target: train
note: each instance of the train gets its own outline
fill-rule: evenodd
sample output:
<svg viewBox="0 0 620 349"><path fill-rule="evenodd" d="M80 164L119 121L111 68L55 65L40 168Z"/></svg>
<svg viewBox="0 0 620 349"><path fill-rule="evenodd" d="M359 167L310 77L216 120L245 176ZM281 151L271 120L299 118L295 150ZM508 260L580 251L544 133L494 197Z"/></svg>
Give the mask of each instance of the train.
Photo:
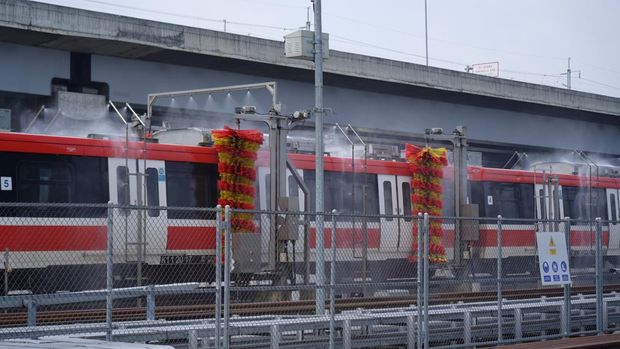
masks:
<svg viewBox="0 0 620 349"><path fill-rule="evenodd" d="M105 203L129 206L137 204L142 189L146 190L144 210L119 210L114 217L114 287L193 281L211 282L214 276L216 219L214 213L181 208L214 208L218 201L217 151L210 145L184 145L117 139L68 137L5 132L0 134L0 249L3 254L4 294L26 290L37 293L103 288L105 284L105 267L108 215ZM603 241L607 262L616 265L620 258L620 228L619 217L620 178L612 174L586 177L567 170L560 173L467 166L467 200L474 208L472 217L503 217L504 273L535 273L535 231L542 229L533 222L550 216L549 211L556 210L555 216L584 220L571 224L571 244L575 256L589 256L594 249L593 218L600 217L607 221L603 226ZM360 280L360 265L364 264L363 280L384 281L414 277L415 270L410 261L412 237L411 199L410 170L406 162L393 159L355 160L325 156L325 209L340 212L337 240L339 279L352 282ZM455 252L455 219L445 218L443 243L450 262L458 254L465 263L476 263L478 271L492 273L497 255L497 221L480 219L462 239L459 250ZM257 162L256 205L259 210L269 208L269 169L262 155ZM308 187L314 188L314 154L290 153L289 158ZM303 238L290 246L291 282L302 282ZM305 200L303 192L289 170L286 191L302 212L315 199ZM453 172L448 167L444 181L444 217L454 216ZM307 241L312 259L316 248L314 223L310 220ZM548 177L555 179L557 208L550 207ZM259 227L261 246L268 244L266 229ZM326 220L326 240L328 249L332 224ZM364 208L364 229L360 218L355 218ZM245 278L258 281L263 272ZM258 266L267 263L264 253ZM87 209L75 205L95 205ZM145 230L141 238L138 229Z"/></svg>

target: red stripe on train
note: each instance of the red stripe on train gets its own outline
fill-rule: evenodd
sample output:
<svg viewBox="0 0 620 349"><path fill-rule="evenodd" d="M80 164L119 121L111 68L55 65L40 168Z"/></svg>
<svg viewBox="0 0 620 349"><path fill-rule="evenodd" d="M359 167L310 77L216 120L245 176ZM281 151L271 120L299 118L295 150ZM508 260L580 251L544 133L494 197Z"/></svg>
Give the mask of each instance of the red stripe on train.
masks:
<svg viewBox="0 0 620 349"><path fill-rule="evenodd" d="M338 228L336 235L336 248L347 248L362 247L364 239L364 237L362 229L342 228ZM376 228L375 229L369 228L368 231L368 248L379 248L381 235L380 230ZM331 228L324 228L324 246L327 248L331 248ZM310 228L310 239L309 243L311 248L316 248L316 237L315 228Z"/></svg>
<svg viewBox="0 0 620 349"><path fill-rule="evenodd" d="M178 226L168 226L168 234L166 248L168 250L200 250L215 249L215 235L216 227Z"/></svg>
<svg viewBox="0 0 620 349"><path fill-rule="evenodd" d="M534 230L504 230L502 233L502 247L536 247L536 234ZM581 247L594 245L595 239L595 233L587 231L571 231L570 238L572 247ZM491 230L480 230L479 240L474 242L474 246L481 247L497 247L497 231L493 229ZM602 242L604 246L607 246L609 239L609 232L603 232L602 236L603 240ZM449 243L451 247L454 243ZM450 242L445 240L444 236L444 242Z"/></svg>
<svg viewBox="0 0 620 349"><path fill-rule="evenodd" d="M105 250L107 245L107 226L30 226L20 225L18 226L0 226L0 250L7 249L12 252L39 251L82 251Z"/></svg>

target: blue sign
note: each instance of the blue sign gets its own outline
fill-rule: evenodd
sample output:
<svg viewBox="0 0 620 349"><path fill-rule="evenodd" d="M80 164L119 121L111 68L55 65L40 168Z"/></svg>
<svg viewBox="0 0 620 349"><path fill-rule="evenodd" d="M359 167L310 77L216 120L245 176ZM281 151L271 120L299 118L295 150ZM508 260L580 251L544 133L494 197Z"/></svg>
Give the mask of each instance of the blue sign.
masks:
<svg viewBox="0 0 620 349"><path fill-rule="evenodd" d="M551 276L547 275L544 275L543 277L545 282L551 282Z"/></svg>
<svg viewBox="0 0 620 349"><path fill-rule="evenodd" d="M566 272L567 270L567 263L564 261L562 261L560 265L561 267L562 272Z"/></svg>
<svg viewBox="0 0 620 349"><path fill-rule="evenodd" d="M562 277L562 281L569 281L569 275L565 274L563 274Z"/></svg>
<svg viewBox="0 0 620 349"><path fill-rule="evenodd" d="M546 262L543 262L543 269L545 273L548 273L549 271L549 266L548 262L544 261Z"/></svg>
<svg viewBox="0 0 620 349"><path fill-rule="evenodd" d="M552 268L553 272L557 272L558 270L558 263L555 261L553 261L552 264Z"/></svg>
<svg viewBox="0 0 620 349"><path fill-rule="evenodd" d="M553 281L560 281L560 276L558 275L553 275Z"/></svg>

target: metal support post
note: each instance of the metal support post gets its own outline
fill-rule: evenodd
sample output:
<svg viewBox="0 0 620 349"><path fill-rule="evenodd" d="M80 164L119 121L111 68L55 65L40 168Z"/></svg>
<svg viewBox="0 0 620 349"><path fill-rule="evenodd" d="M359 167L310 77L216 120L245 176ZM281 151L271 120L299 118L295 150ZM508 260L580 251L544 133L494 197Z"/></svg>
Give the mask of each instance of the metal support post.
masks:
<svg viewBox="0 0 620 349"><path fill-rule="evenodd" d="M523 335L522 330L522 310L519 308L515 308L514 311L514 339L517 340L521 340Z"/></svg>
<svg viewBox="0 0 620 349"><path fill-rule="evenodd" d="M29 300L23 301L27 308L27 325L28 327L32 327L36 326L37 310L37 305L35 301L31 299Z"/></svg>
<svg viewBox="0 0 620 349"><path fill-rule="evenodd" d="M316 315L324 314L325 303L324 246L324 217L321 215L324 211L324 179L323 156L324 151L323 136L323 69L322 34L321 11L321 0L314 0L314 19L315 23L314 42L315 85L315 108L314 112L315 118L316 148L316 172L315 179L316 211L317 215L315 224L316 228L316 282L317 286L316 297Z"/></svg>
<svg viewBox="0 0 620 349"><path fill-rule="evenodd" d="M428 213L424 213L424 227L423 231L424 235L424 283L424 339L424 348L429 348L429 314L428 310L429 302L429 266L430 262L429 257L429 217Z"/></svg>
<svg viewBox="0 0 620 349"><path fill-rule="evenodd" d="M198 338L196 330L190 330L188 334L188 349L198 349Z"/></svg>
<svg viewBox="0 0 620 349"><path fill-rule="evenodd" d="M416 344L415 325L415 321L416 321L413 315L407 317L407 348L410 349L414 349Z"/></svg>
<svg viewBox="0 0 620 349"><path fill-rule="evenodd" d="M498 309L497 313L498 339L497 338L498 344L501 344L503 340L502 323L503 318L502 315L502 257L502 216L498 214L497 237L498 254L497 259L497 305Z"/></svg>
<svg viewBox="0 0 620 349"><path fill-rule="evenodd" d="M230 307L230 284L231 262L231 224L231 218L230 205L225 205L225 228L224 251L224 257L225 261L224 270L224 327L223 329L224 349L229 349L229 329Z"/></svg>
<svg viewBox="0 0 620 349"><path fill-rule="evenodd" d="M423 267L424 261L422 258L422 254L423 246L422 242L423 226L423 218L422 213L418 213L417 222L417 267L417 280L416 296L417 318L417 348L422 348L423 340L423 333L422 329L423 323L422 310L422 288L423 286L422 281Z"/></svg>
<svg viewBox="0 0 620 349"><path fill-rule="evenodd" d="M281 336L279 325L273 323L270 327L270 332L271 342L270 349L278 349L280 344Z"/></svg>
<svg viewBox="0 0 620 349"><path fill-rule="evenodd" d="M569 338L571 331L571 284L564 284L564 301L565 317L564 321L565 327L564 336ZM570 267L571 246L570 235L570 217L565 217L564 225L565 233L565 238L567 251L567 255L569 263L569 269Z"/></svg>
<svg viewBox="0 0 620 349"><path fill-rule="evenodd" d="M602 245L602 229L601 218L597 217L595 220L596 230L596 236L595 240L596 244L596 253L595 257L596 261L595 265L596 279L596 327L598 334L602 333L604 329L603 324L602 308L603 306L603 293L602 270L603 266Z"/></svg>
<svg viewBox="0 0 620 349"><path fill-rule="evenodd" d="M146 298L147 306L147 320L151 321L155 320L155 310L156 304L154 291L154 287L153 285L149 285L146 290L147 294Z"/></svg>
<svg viewBox="0 0 620 349"><path fill-rule="evenodd" d="M221 205L217 205L216 210L216 233L215 270L215 292L215 343L215 348L220 349L221 339L221 312L222 302L221 298L222 294L221 266L222 262L222 243L221 239L222 235L222 209Z"/></svg>
<svg viewBox="0 0 620 349"><path fill-rule="evenodd" d="M336 272L336 243L337 225L336 218L337 210L333 209L332 212L332 223L331 246L331 252L330 275L330 325L329 344L329 348L332 349L334 348L335 334L335 294Z"/></svg>
<svg viewBox="0 0 620 349"><path fill-rule="evenodd" d="M351 324L351 320L349 319L345 319L343 320L342 339L343 343L342 347L345 349L351 349L352 347L352 341Z"/></svg>
<svg viewBox="0 0 620 349"><path fill-rule="evenodd" d="M472 324L471 313L467 310L463 315L464 319L463 320L463 328L464 344L466 345L471 344L471 339L472 335L471 330Z"/></svg>
<svg viewBox="0 0 620 349"><path fill-rule="evenodd" d="M107 215L107 238L106 261L106 341L112 341L112 324L113 298L112 294L113 288L113 218L114 216L112 202L108 202Z"/></svg>

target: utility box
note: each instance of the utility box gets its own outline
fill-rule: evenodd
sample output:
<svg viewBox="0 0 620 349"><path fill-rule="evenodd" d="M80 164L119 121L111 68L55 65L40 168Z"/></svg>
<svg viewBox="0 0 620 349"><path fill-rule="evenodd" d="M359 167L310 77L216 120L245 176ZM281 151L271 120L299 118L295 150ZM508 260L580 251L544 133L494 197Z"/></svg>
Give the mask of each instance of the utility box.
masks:
<svg viewBox="0 0 620 349"><path fill-rule="evenodd" d="M253 233L232 233L232 244L234 263L235 263L234 272L241 273L255 273L260 271L261 257L261 235Z"/></svg>
<svg viewBox="0 0 620 349"><path fill-rule="evenodd" d="M310 60L314 60L314 31L300 30L284 36L285 42L285 56L288 58L292 58ZM327 59L329 56L329 35L323 32L322 37L322 53L323 59Z"/></svg>
<svg viewBox="0 0 620 349"><path fill-rule="evenodd" d="M462 240L469 241L475 241L479 240L479 221L476 219L463 219L461 225L461 236ZM478 204L465 204L461 206L461 217L472 217L476 218L479 217L479 209Z"/></svg>

